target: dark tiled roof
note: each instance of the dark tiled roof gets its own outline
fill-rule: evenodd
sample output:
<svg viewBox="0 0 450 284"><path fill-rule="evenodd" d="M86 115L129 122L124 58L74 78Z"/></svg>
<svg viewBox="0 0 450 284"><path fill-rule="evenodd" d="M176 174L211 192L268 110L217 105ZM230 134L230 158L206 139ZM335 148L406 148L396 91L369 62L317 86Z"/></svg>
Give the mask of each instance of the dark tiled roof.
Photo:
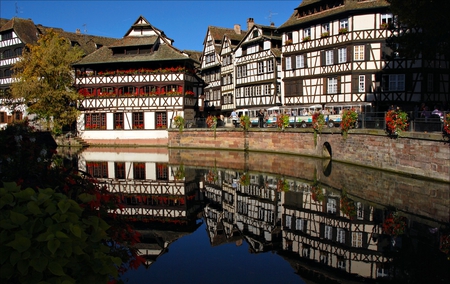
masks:
<svg viewBox="0 0 450 284"><path fill-rule="evenodd" d="M281 56L282 52L280 48L271 48L271 50L275 57L280 58L281 58Z"/></svg>
<svg viewBox="0 0 450 284"><path fill-rule="evenodd" d="M202 53L201 51L185 50L182 51L190 56L189 57L196 61L198 62L196 63L200 63L201 59Z"/></svg>
<svg viewBox="0 0 450 284"><path fill-rule="evenodd" d="M1 29L3 25L7 23L9 20L9 19L4 18L0 18L0 29Z"/></svg>
<svg viewBox="0 0 450 284"><path fill-rule="evenodd" d="M310 22L319 19L330 16L337 15L345 12L363 10L374 8L385 8L389 7L389 3L385 0L369 0L365 1L351 0L344 0L344 5L339 7L334 8L299 18L298 17L298 12L304 9L308 9L308 5L316 5L320 3L325 3L331 1L323 0L303 0L301 4L297 7L289 19L283 24L278 28L282 29L288 27Z"/></svg>
<svg viewBox="0 0 450 284"><path fill-rule="evenodd" d="M110 63L140 62L145 61L154 61L185 60L190 58L171 46L165 44L161 44L154 52L147 54L120 55L113 55L112 49L108 47L103 47L93 53L88 55L73 65L95 64Z"/></svg>
<svg viewBox="0 0 450 284"><path fill-rule="evenodd" d="M22 42L26 44L31 44L37 42L39 32L35 25L33 21L28 19L14 18L13 18L3 25L1 26L0 31L1 32L13 29Z"/></svg>
<svg viewBox="0 0 450 284"><path fill-rule="evenodd" d="M155 44L155 43L159 37L157 36L150 36L140 37L128 36L114 42L113 44L109 45L109 47L121 47L134 46L151 45Z"/></svg>
<svg viewBox="0 0 450 284"><path fill-rule="evenodd" d="M218 27L213 26L209 26L208 28L214 40L217 40L222 41L224 35L226 34L231 40L235 40L239 41L245 36L246 32L245 30L241 30L241 34L237 34L234 29Z"/></svg>
<svg viewBox="0 0 450 284"><path fill-rule="evenodd" d="M61 36L79 44L81 49L87 54L89 54L95 51L101 46L107 46L117 41L117 39L113 38L104 37L88 35L83 34L79 33L73 33L60 30L56 30L60 35Z"/></svg>

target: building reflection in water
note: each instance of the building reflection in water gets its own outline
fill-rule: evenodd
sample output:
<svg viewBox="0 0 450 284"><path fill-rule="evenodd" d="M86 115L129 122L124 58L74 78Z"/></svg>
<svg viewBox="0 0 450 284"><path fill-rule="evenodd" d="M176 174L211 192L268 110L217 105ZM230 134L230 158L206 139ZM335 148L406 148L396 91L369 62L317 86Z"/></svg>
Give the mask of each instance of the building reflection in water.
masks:
<svg viewBox="0 0 450 284"><path fill-rule="evenodd" d="M419 283L443 283L449 281L449 262L447 258L449 246L449 184L417 180L369 169L359 169L346 165L331 165L331 161L327 161L289 156L215 152L209 153L186 150L173 151L141 148L133 149L88 148L79 155L79 167L93 176L101 183L120 196L125 208L122 213L143 235L139 250L147 259L147 267L167 250L169 245L178 239L193 232L200 226L199 218L205 222L211 246L217 246L231 242L239 245L247 241L251 253L276 252L289 262L302 278L321 282L328 281L339 283L347 281L368 282L377 281ZM421 196L432 200L433 204L440 202L439 211L424 207L421 212L408 210L424 200L417 199L418 189L428 186L430 196Z"/></svg>

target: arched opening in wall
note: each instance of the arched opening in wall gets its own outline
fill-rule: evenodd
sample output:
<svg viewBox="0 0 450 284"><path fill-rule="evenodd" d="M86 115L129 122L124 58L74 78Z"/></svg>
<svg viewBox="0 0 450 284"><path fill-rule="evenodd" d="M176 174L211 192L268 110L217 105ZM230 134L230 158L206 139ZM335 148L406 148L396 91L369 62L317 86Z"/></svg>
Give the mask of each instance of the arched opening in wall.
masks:
<svg viewBox="0 0 450 284"><path fill-rule="evenodd" d="M326 141L323 145L323 152L322 156L326 158L330 158L331 160L332 156L332 152L331 145L327 142Z"/></svg>

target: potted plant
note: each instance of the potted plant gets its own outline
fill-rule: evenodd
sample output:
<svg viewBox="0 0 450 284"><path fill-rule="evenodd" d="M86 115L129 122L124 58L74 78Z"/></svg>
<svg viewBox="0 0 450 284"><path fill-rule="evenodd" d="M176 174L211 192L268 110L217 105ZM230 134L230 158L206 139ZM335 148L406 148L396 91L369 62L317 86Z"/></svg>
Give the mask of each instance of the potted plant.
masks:
<svg viewBox="0 0 450 284"><path fill-rule="evenodd" d="M383 232L391 236L395 237L404 234L406 227L406 221L407 221L405 217L399 215L398 212L393 212L388 215L388 216L384 221L382 226L383 230Z"/></svg>
<svg viewBox="0 0 450 284"><path fill-rule="evenodd" d="M293 43L294 42L290 39L289 39L285 41L285 45L292 45Z"/></svg>
<svg viewBox="0 0 450 284"><path fill-rule="evenodd" d="M350 109L347 109L343 110L342 114L342 118L340 126L341 127L341 131L343 135L344 139L346 139L348 134L349 129L354 128L356 128L357 125L358 115L354 108Z"/></svg>
<svg viewBox="0 0 450 284"><path fill-rule="evenodd" d="M309 36L305 36L302 40L302 42L307 42L311 40L311 37Z"/></svg>
<svg viewBox="0 0 450 284"><path fill-rule="evenodd" d="M341 193L340 208L341 212L345 215L352 219L356 216L356 207L354 201L349 198L345 189Z"/></svg>
<svg viewBox="0 0 450 284"><path fill-rule="evenodd" d="M329 36L329 32L323 32L321 35L322 38L328 37Z"/></svg>
<svg viewBox="0 0 450 284"><path fill-rule="evenodd" d="M398 109L394 110L390 110L385 114L386 130L387 134L392 137L397 137L403 131L407 130L408 126L409 126L407 113Z"/></svg>
<svg viewBox="0 0 450 284"><path fill-rule="evenodd" d="M340 35L345 34L349 31L348 30L347 28L341 28L340 27L339 32Z"/></svg>
<svg viewBox="0 0 450 284"><path fill-rule="evenodd" d="M239 181L240 185L245 186L251 185L250 184L250 177L248 173L243 173L240 177Z"/></svg>

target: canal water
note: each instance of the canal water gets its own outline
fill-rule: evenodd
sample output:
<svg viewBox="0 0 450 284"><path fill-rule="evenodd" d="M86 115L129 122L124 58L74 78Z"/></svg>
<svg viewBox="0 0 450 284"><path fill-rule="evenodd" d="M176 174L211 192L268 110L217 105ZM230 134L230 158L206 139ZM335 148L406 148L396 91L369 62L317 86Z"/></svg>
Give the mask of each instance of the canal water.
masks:
<svg viewBox="0 0 450 284"><path fill-rule="evenodd" d="M361 167L308 157L228 151L171 150L164 148L93 148L89 147L76 155L79 168L95 177L99 183L120 196L125 208L122 214L143 235L138 250L147 262L137 270L128 271L122 278L127 283L446 283L450 283L450 228L449 184L424 178L415 178L381 170Z"/></svg>

